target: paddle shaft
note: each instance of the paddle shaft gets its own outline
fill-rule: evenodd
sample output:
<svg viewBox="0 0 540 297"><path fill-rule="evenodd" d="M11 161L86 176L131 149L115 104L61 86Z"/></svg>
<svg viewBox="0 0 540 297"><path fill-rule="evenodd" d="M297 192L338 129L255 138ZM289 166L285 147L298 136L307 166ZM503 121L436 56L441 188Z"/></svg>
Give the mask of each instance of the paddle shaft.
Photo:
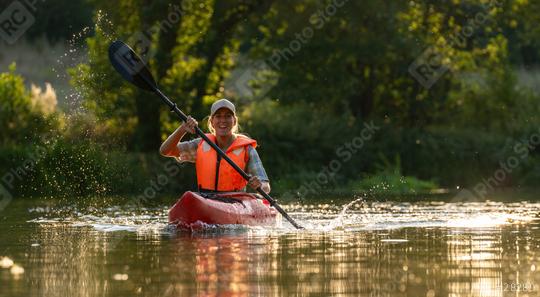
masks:
<svg viewBox="0 0 540 297"><path fill-rule="evenodd" d="M215 143L210 140L206 135L199 127L195 127L195 130L198 136L199 136L205 141L227 162L246 180L249 182L250 176L241 169L234 161L229 158L223 150ZM274 199L261 189L259 186L256 190L260 194L284 217L295 227L298 229L302 229L304 228L297 223L278 205ZM179 109L177 105L173 102L164 94L157 88L154 87L154 92L169 106L170 110L178 115L183 122L187 121L187 116Z"/></svg>

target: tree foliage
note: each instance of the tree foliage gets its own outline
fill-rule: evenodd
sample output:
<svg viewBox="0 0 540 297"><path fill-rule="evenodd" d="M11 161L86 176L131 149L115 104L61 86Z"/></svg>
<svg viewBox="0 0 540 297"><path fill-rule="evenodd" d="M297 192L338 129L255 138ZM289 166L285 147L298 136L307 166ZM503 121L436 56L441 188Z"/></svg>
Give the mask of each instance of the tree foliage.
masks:
<svg viewBox="0 0 540 297"><path fill-rule="evenodd" d="M116 2L95 0L94 3L103 14L96 15L96 35L88 40L90 62L82 65L72 72L76 84L82 91L87 103L87 107L105 121L109 121L112 127L125 130L125 134L132 135L131 147L137 150L155 150L161 140L160 127L172 121L166 112L151 95L135 89L122 82L107 61L107 47L113 39L123 39L130 43L138 45L143 44L142 48L136 48L153 68L154 74L163 91L179 101L184 111L199 117L204 116L209 103L223 95L223 82L228 72L234 65L233 55L237 50L239 42L234 36L239 27L249 25L246 21L252 14L263 13L269 5L263 0L215 1L211 0L199 1L186 0L173 3L166 1L122 1Z"/></svg>
<svg viewBox="0 0 540 297"><path fill-rule="evenodd" d="M146 151L155 153L160 143L180 123L154 95L137 89L122 80L109 63L107 53L111 41L121 39L132 45L148 63L161 89L187 113L202 121L213 101L224 96L238 104L241 125L259 141L261 155L270 173L289 174L285 182L315 177L322 166L335 158L336 147L358 136L364 123L374 121L384 128L355 157L344 163L335 180L360 179L365 172L376 172L379 153L388 158L399 157L402 173L445 184L467 183L496 169L501 157L511 153L504 141L526 137L540 125L537 81L525 86L517 73L524 70L527 75L537 71L540 61L539 3L532 1L489 0L417 1L371 0L364 1L310 0L288 1L258 0L178 0L174 1L156 0L88 0L94 11L94 34L87 39L88 61L70 70L72 82L78 89L90 114L72 126L95 126L93 139L114 139L124 144L129 151ZM25 125L43 120L43 116L36 117L20 77L11 72L2 74L0 82L0 103L9 105L2 108L0 122L14 129L2 132L2 139L13 141L30 138L33 130ZM433 79L427 86L414 72L418 63L424 63L431 72L419 73ZM523 167L533 171L540 166L534 151ZM77 139L76 127L65 133L69 139ZM290 163L292 151L299 155ZM531 180L537 175L525 173ZM18 107L19 113L7 112ZM426 55L435 59L425 61Z"/></svg>

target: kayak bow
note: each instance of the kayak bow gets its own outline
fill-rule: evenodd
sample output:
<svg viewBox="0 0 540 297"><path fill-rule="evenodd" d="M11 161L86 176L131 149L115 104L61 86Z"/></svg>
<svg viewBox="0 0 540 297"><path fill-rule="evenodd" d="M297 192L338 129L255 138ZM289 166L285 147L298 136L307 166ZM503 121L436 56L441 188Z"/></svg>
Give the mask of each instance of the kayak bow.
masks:
<svg viewBox="0 0 540 297"><path fill-rule="evenodd" d="M200 222L208 224L217 224L221 225L230 224L255 225L270 225L274 223L276 218L276 210L265 200L258 198L257 195L243 192L211 193L202 193L187 191L182 196L169 211L169 223L183 227L189 227L194 224Z"/></svg>

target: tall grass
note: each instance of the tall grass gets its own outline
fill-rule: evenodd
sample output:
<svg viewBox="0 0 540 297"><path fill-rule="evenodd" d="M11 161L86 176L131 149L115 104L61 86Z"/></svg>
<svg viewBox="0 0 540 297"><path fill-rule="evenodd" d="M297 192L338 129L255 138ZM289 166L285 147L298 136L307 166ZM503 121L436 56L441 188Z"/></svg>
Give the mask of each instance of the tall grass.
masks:
<svg viewBox="0 0 540 297"><path fill-rule="evenodd" d="M47 91L49 85L56 90L55 94L62 94L57 99L59 107L68 108L69 94L73 93L66 70L85 57L84 51L78 50L64 41L52 43L45 38L39 38L32 41L21 39L12 45L2 47L0 54L0 70L5 71L14 61L17 66L17 73L25 78L25 84L28 89L33 85L44 88Z"/></svg>

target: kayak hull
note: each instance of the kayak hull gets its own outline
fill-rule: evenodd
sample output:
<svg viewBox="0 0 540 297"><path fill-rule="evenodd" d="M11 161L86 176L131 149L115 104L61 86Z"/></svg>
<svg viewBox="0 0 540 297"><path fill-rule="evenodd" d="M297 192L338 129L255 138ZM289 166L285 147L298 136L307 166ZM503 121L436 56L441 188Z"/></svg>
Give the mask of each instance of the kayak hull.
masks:
<svg viewBox="0 0 540 297"><path fill-rule="evenodd" d="M169 211L169 224L185 227L189 227L195 224L202 223L216 225L236 224L257 226L255 225L270 225L275 223L276 217L276 210L268 205L268 201L260 199L254 194L242 192L212 193L210 194L187 191L181 197Z"/></svg>

